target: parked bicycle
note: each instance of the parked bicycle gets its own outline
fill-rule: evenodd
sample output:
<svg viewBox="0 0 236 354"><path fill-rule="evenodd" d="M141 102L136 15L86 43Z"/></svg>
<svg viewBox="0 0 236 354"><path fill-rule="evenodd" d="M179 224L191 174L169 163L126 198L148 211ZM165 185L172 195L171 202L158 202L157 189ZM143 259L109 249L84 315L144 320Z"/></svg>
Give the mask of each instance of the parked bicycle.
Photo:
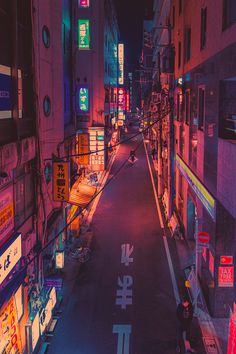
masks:
<svg viewBox="0 0 236 354"><path fill-rule="evenodd" d="M91 255L91 251L89 247L82 247L84 246L77 248L72 251L70 255L71 255L71 259L72 258L79 261L80 263L84 263L88 261L89 260Z"/></svg>

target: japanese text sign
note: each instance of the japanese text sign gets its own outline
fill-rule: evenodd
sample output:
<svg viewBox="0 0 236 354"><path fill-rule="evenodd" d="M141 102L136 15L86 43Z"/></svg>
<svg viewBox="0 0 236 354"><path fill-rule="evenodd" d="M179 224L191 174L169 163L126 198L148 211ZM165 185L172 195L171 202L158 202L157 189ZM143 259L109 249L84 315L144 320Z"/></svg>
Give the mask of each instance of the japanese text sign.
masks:
<svg viewBox="0 0 236 354"><path fill-rule="evenodd" d="M5 190L0 193L0 241L13 229L14 225L14 221L13 202L13 186L9 187Z"/></svg>
<svg viewBox="0 0 236 354"><path fill-rule="evenodd" d="M89 0L79 0L79 7L89 7L90 5Z"/></svg>
<svg viewBox="0 0 236 354"><path fill-rule="evenodd" d="M15 266L20 259L22 255L22 248L21 235L20 233L17 237L7 249L0 256L0 284L2 284L2 283L7 276Z"/></svg>
<svg viewBox="0 0 236 354"><path fill-rule="evenodd" d="M70 183L69 174L69 162L53 162L53 200L56 201L65 201L69 200L69 187Z"/></svg>
<svg viewBox="0 0 236 354"><path fill-rule="evenodd" d="M79 19L78 22L78 43L79 49L90 49L90 21L86 19Z"/></svg>
<svg viewBox="0 0 236 354"><path fill-rule="evenodd" d="M118 81L119 85L123 85L124 83L124 45L123 43L119 43L118 46L118 56L119 70L119 74Z"/></svg>
<svg viewBox="0 0 236 354"><path fill-rule="evenodd" d="M227 354L234 354L236 351L236 306L234 303L234 310L232 314L231 314L229 327L228 338L228 347Z"/></svg>
<svg viewBox="0 0 236 354"><path fill-rule="evenodd" d="M218 269L218 286L221 287L233 287L234 285L234 267L232 266L220 266Z"/></svg>
<svg viewBox="0 0 236 354"><path fill-rule="evenodd" d="M0 349L1 353L13 353L22 354L22 350L21 346L20 335L18 325L17 313L15 304L13 296L7 303L0 311Z"/></svg>
<svg viewBox="0 0 236 354"><path fill-rule="evenodd" d="M89 110L89 91L88 87L80 85L79 84L77 96L78 104L78 112L82 112L87 113Z"/></svg>
<svg viewBox="0 0 236 354"><path fill-rule="evenodd" d="M78 157L79 163L83 165L88 165L89 163L89 134L85 133L86 134L79 134L78 137L78 150L79 154L83 154L82 155Z"/></svg>

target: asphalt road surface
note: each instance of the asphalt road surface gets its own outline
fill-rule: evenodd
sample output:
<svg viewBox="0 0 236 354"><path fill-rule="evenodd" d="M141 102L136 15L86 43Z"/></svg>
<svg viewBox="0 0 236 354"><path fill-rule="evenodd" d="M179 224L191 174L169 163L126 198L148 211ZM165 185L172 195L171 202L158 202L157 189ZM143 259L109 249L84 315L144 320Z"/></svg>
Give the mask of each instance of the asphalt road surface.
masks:
<svg viewBox="0 0 236 354"><path fill-rule="evenodd" d="M134 165L127 163L104 190L94 216L92 224L95 237L91 260L79 272L77 263L67 265L65 279L68 288L67 295L63 302L63 310L50 345L48 354L174 354L176 345L176 303L159 221L144 148L141 142L136 154L138 159ZM141 136L134 140L121 145L112 168L110 177L115 175L124 160L128 158L130 150L136 147L140 142Z"/></svg>

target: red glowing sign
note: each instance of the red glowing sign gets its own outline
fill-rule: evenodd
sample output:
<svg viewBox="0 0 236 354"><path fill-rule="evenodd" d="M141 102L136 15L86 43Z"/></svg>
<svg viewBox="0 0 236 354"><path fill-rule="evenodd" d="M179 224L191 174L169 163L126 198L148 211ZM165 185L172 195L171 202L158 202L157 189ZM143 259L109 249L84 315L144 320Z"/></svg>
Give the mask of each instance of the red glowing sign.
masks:
<svg viewBox="0 0 236 354"><path fill-rule="evenodd" d="M89 7L90 3L89 5L89 0L79 0L79 7Z"/></svg>
<svg viewBox="0 0 236 354"><path fill-rule="evenodd" d="M234 266L220 266L218 269L218 286L221 287L233 287L234 285Z"/></svg>
<svg viewBox="0 0 236 354"><path fill-rule="evenodd" d="M204 244L204 245L209 243L210 237L208 233L204 232L199 232L198 237L198 241L200 244Z"/></svg>
<svg viewBox="0 0 236 354"><path fill-rule="evenodd" d="M233 264L233 256L220 256L220 264L225 265L229 265Z"/></svg>
<svg viewBox="0 0 236 354"><path fill-rule="evenodd" d="M231 315L229 327L228 338L228 347L227 354L234 354L236 351L236 306L234 303L234 310L232 314Z"/></svg>
<svg viewBox="0 0 236 354"><path fill-rule="evenodd" d="M118 107L120 111L123 110L125 110L125 89L123 88L119 88L118 91Z"/></svg>

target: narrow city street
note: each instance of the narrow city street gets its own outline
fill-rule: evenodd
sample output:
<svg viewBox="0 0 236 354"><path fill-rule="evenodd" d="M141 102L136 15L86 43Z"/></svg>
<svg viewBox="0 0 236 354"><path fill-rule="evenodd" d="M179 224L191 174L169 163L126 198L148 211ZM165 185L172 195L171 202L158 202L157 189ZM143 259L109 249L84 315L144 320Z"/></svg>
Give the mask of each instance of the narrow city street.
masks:
<svg viewBox="0 0 236 354"><path fill-rule="evenodd" d="M78 265L69 260L70 264L70 273L65 273L65 282L69 283L70 290L63 301L62 314L51 342L49 353L86 354L120 354L124 353L141 354L170 354L175 353L176 339L176 301L173 291L170 274L159 221L145 152L141 136L130 142L121 144L110 174L110 178L114 175L124 161L128 158L130 150L139 146L136 153L138 159L134 165L127 163L104 190L93 219L92 225L94 232L92 259L78 271ZM125 254L123 247L127 250L126 259L121 259Z"/></svg>

